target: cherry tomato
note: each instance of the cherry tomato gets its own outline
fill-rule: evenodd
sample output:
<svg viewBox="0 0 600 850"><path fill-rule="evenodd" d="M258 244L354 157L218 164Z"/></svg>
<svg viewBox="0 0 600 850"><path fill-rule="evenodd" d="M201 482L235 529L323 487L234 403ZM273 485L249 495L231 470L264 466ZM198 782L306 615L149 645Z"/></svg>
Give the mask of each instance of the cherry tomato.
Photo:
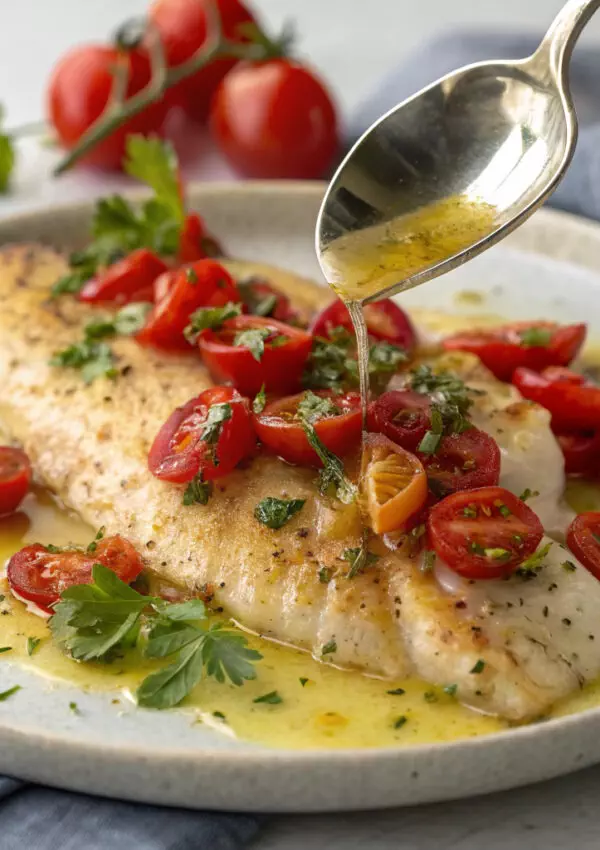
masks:
<svg viewBox="0 0 600 850"><path fill-rule="evenodd" d="M448 496L431 509L427 523L429 543L441 560L456 572L470 579L499 578L510 574L525 560L535 552L543 537L543 527L538 517L529 507L510 492L500 487L485 487L465 492L461 492Z"/></svg>
<svg viewBox="0 0 600 850"><path fill-rule="evenodd" d="M563 454L565 463L565 473L573 475L586 475L590 477L597 475L600 458L600 430L584 432L564 432L555 434Z"/></svg>
<svg viewBox="0 0 600 850"><path fill-rule="evenodd" d="M600 387L587 383L582 376L565 369L547 369L540 374L526 368L518 368L513 375L513 383L524 397L539 404L549 410L552 415L552 426L558 432L567 431L596 430L600 424Z"/></svg>
<svg viewBox="0 0 600 850"><path fill-rule="evenodd" d="M62 592L72 585L92 583L92 566L99 563L112 570L123 582L130 583L139 575L143 568L141 558L131 543L118 535L99 540L93 553L85 551L70 550L53 553L40 544L27 546L12 556L7 565L7 577L11 590L20 597L30 601L49 614L53 613L51 606L58 601Z"/></svg>
<svg viewBox="0 0 600 850"><path fill-rule="evenodd" d="M305 393L301 393L270 402L260 414L254 416L255 429L260 441L273 452L288 462L304 466L321 467L322 463L309 443L298 414L298 405L305 397ZM351 392L341 396L329 391L324 390L314 393L321 398L330 400L339 412L328 415L313 422L316 434L324 445L335 454L342 457L357 446L360 442L362 426L362 418L359 393Z"/></svg>
<svg viewBox="0 0 600 850"><path fill-rule="evenodd" d="M493 437L475 427L461 433L443 437L435 454L420 455L428 476L431 489L438 496L445 496L453 492L491 486L499 482L501 456L499 448Z"/></svg>
<svg viewBox="0 0 600 850"><path fill-rule="evenodd" d="M444 340L443 345L445 349L466 351L476 354L487 368L500 380L510 381L514 370L519 367L524 367L538 371L550 366L566 366L575 358L585 339L586 333L586 324L581 324L561 326L555 323L542 321L515 323L500 327L462 332Z"/></svg>
<svg viewBox="0 0 600 850"><path fill-rule="evenodd" d="M286 323L296 323L299 314L293 308L289 299L286 295L266 281L255 277L246 280L238 281L238 285L246 311L254 315L267 316Z"/></svg>
<svg viewBox="0 0 600 850"><path fill-rule="evenodd" d="M149 82L151 76L150 65L147 55L141 50L120 51L112 47L92 44L74 47L64 55L53 70L48 89L48 109L49 119L57 134L60 142L67 149L72 148L88 128L104 111L112 95L114 85L113 70L115 66L126 67L128 75L127 97L134 95ZM160 132L169 105L168 98L146 108L93 148L84 158L85 162L105 168L115 169L120 167L124 158L126 137L130 134L139 133L144 134Z"/></svg>
<svg viewBox="0 0 600 850"><path fill-rule="evenodd" d="M592 575L600 580L600 512L586 512L576 517L569 526L566 536L566 544L575 556Z"/></svg>
<svg viewBox="0 0 600 850"><path fill-rule="evenodd" d="M239 0L155 0L150 9L150 19L157 29L163 45L168 65L173 68L186 61L205 43L207 33L206 10L209 3L215 3L224 35L230 41L243 42L248 40L243 33L243 25L255 23L252 14ZM207 118L211 99L220 81L235 64L233 57L214 61L173 87L175 96L190 117L203 121Z"/></svg>
<svg viewBox="0 0 600 850"><path fill-rule="evenodd" d="M428 496L427 477L422 464L416 456L408 452L381 434L367 434L364 439L363 448L361 486L366 498L367 510L371 527L375 533L382 534L405 529L410 519L423 508Z"/></svg>
<svg viewBox="0 0 600 850"><path fill-rule="evenodd" d="M161 276L155 286L155 295L164 294L150 313L145 326L136 336L138 342L166 350L189 350L189 344L182 333L189 323L190 316L197 308L222 306L230 302L239 302L241 299L235 283L224 267L211 259L203 259L177 271L175 275Z"/></svg>
<svg viewBox="0 0 600 850"><path fill-rule="evenodd" d="M385 392L369 406L368 419L368 427L370 431L381 433L403 448L411 452L416 450L430 425L430 401L427 396L408 390Z"/></svg>
<svg viewBox="0 0 600 850"><path fill-rule="evenodd" d="M368 333L375 339L388 341L410 352L415 346L415 332L407 315L390 299L383 299L375 303L363 307ZM353 327L349 312L341 300L336 300L323 309L315 318L311 326L313 335L328 338L336 327L343 327L353 332Z"/></svg>
<svg viewBox="0 0 600 850"><path fill-rule="evenodd" d="M32 470L28 457L22 450L7 446L0 446L0 515L13 513L17 508L29 490L32 476Z"/></svg>
<svg viewBox="0 0 600 850"><path fill-rule="evenodd" d="M322 82L308 69L289 59L277 58L258 63L241 63L228 73L219 86L211 103L210 124L212 136L223 154L237 170L249 177L306 179L322 177L331 165L339 146L337 122L334 105Z"/></svg>
<svg viewBox="0 0 600 850"><path fill-rule="evenodd" d="M203 221L197 213L189 213L186 217L182 231L177 259L179 264L190 263L205 258L210 258L224 255L220 245L207 231Z"/></svg>
<svg viewBox="0 0 600 850"><path fill-rule="evenodd" d="M83 287L78 297L82 301L92 303L108 303L125 304L137 301L153 301L153 290L154 282L167 268L166 264L156 255L147 249L139 249L109 267L89 280Z"/></svg>
<svg viewBox="0 0 600 850"><path fill-rule="evenodd" d="M151 447L148 458L148 466L151 473L160 479L178 483L189 482L200 472L204 480L212 480L229 474L240 461L254 451L256 443L247 401L230 387L212 387L175 410L160 429ZM219 411L223 418L206 433L207 428Z"/></svg>
<svg viewBox="0 0 600 850"><path fill-rule="evenodd" d="M206 329L200 334L198 342L202 358L214 380L219 383L230 382L244 395L255 395L264 384L266 392L287 393L299 390L304 367L311 350L312 338L309 333L274 320L255 316L240 316L224 322L221 330ZM250 347L251 342L259 346L252 351ZM265 349L260 352L261 345Z"/></svg>

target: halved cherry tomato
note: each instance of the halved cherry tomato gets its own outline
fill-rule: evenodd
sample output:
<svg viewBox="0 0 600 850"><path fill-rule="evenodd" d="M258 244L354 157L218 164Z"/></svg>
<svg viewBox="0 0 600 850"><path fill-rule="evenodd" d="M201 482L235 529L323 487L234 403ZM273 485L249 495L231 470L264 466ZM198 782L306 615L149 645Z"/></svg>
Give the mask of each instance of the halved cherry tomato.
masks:
<svg viewBox="0 0 600 850"><path fill-rule="evenodd" d="M285 323L296 323L298 312L292 308L290 300L286 295L266 281L256 277L237 282L245 307L245 311L253 315L259 315L265 317L270 317Z"/></svg>
<svg viewBox="0 0 600 850"><path fill-rule="evenodd" d="M179 483L188 482L201 472L204 480L211 480L227 475L244 458L252 453L256 445L256 437L253 429L247 400L231 387L212 387L175 410L160 429L151 447L148 458L148 466L151 473L160 479ZM223 414L221 421L214 426L211 433L205 433L218 411Z"/></svg>
<svg viewBox="0 0 600 850"><path fill-rule="evenodd" d="M367 434L363 443L362 472L361 481L367 507L369 522L375 533L380 534L406 529L408 521L424 506L428 496L427 476L422 464L416 456L408 452L381 434Z"/></svg>
<svg viewBox="0 0 600 850"><path fill-rule="evenodd" d="M370 431L381 433L403 448L411 452L416 450L430 425L430 399L425 395L408 390L386 392L370 405L368 415L368 426Z"/></svg>
<svg viewBox="0 0 600 850"><path fill-rule="evenodd" d="M32 476L32 470L28 457L21 449L5 446L0 446L0 515L13 513L29 490Z"/></svg>
<svg viewBox="0 0 600 850"><path fill-rule="evenodd" d="M58 601L62 592L72 585L92 583L92 567L98 562L111 570L124 582L130 583L139 575L143 568L142 560L133 545L123 537L116 535L99 541L93 553L85 551L70 550L53 553L49 552L45 546L38 544L27 546L12 556L7 565L7 577L11 590L20 597L30 601L49 614L53 613L51 606Z"/></svg>
<svg viewBox="0 0 600 850"><path fill-rule="evenodd" d="M586 512L576 517L569 526L566 536L566 544L575 556L592 575L600 580L600 512Z"/></svg>
<svg viewBox="0 0 600 850"><path fill-rule="evenodd" d="M375 339L388 341L410 352L415 347L415 332L407 315L390 299L383 299L375 303L365 305L363 309L368 332ZM336 327L343 327L353 332L353 327L349 312L343 302L338 299L330 304L317 315L311 325L311 330L315 336L328 338Z"/></svg>
<svg viewBox="0 0 600 850"><path fill-rule="evenodd" d="M577 431L556 433L555 435L563 453L565 464L565 473L573 475L597 476L600 459L600 430L595 431L581 432Z"/></svg>
<svg viewBox="0 0 600 850"><path fill-rule="evenodd" d="M501 455L497 443L490 435L476 428L471 428L461 433L443 437L435 454L419 455L425 467L431 488L435 495L445 496L453 492L491 486L499 482Z"/></svg>
<svg viewBox="0 0 600 850"><path fill-rule="evenodd" d="M245 315L225 321L220 330L206 329L200 334L198 342L202 358L214 380L219 383L230 382L245 395L255 395L264 384L266 392L287 393L299 390L303 370L311 349L312 338L309 333L272 319ZM255 355L250 348L250 338L264 345L264 351ZM246 341L241 334L246 334Z"/></svg>
<svg viewBox="0 0 600 850"><path fill-rule="evenodd" d="M499 578L510 574L525 560L535 552L543 537L543 527L538 517L529 507L510 492L500 487L485 487L465 492L456 493L445 498L431 509L427 523L429 543L441 560L457 573L471 579Z"/></svg>
<svg viewBox="0 0 600 850"><path fill-rule="evenodd" d="M547 369L540 374L526 368L518 368L513 375L513 383L524 397L539 404L549 410L552 415L552 426L556 431L583 430L596 430L600 425L600 387L587 383L583 376L565 369Z"/></svg>
<svg viewBox="0 0 600 850"><path fill-rule="evenodd" d="M149 315L145 326L136 336L137 342L166 350L189 350L189 344L182 333L189 322L190 315L198 308L222 306L229 302L239 302L241 299L235 283L225 268L213 260L203 259L179 270L175 276L166 278L166 294L157 303ZM157 291L163 284L162 280L157 286Z"/></svg>
<svg viewBox="0 0 600 850"><path fill-rule="evenodd" d="M207 231L203 221L197 213L190 213L186 216L181 235L177 259L180 264L189 263L202 259L222 256L223 252L220 245Z"/></svg>
<svg viewBox="0 0 600 850"><path fill-rule="evenodd" d="M322 463L309 443L298 414L298 406L305 394L301 393L270 402L261 414L254 415L254 424L259 440L274 453L288 462L304 466L321 467ZM316 434L324 445L341 458L358 445L360 441L362 426L362 418L359 393L353 392L337 395L330 391L323 390L314 393L321 398L330 400L340 412L313 422Z"/></svg>
<svg viewBox="0 0 600 850"><path fill-rule="evenodd" d="M162 274L154 281L153 290L153 296L152 300L156 305L163 300L173 287L180 271L179 267L178 268L169 269Z"/></svg>
<svg viewBox="0 0 600 850"><path fill-rule="evenodd" d="M500 380L510 381L516 368L523 367L538 371L550 366L566 366L575 358L585 339L586 333L586 324L580 324L561 326L552 322L538 321L540 322L522 322L494 328L461 332L444 340L443 345L446 350L457 350L466 351L476 354L487 368Z"/></svg>
<svg viewBox="0 0 600 850"><path fill-rule="evenodd" d="M137 301L153 301L153 286L156 279L166 271L167 266L157 255L147 249L138 249L110 266L104 271L91 278L83 287L78 297L82 301L92 303L108 303L125 304Z"/></svg>

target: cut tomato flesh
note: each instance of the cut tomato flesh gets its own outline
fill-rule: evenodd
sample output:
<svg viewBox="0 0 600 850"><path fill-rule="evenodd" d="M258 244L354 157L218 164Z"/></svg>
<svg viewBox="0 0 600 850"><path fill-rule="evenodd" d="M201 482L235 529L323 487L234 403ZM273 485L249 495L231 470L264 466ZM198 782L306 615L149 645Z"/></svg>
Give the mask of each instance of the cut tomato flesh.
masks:
<svg viewBox="0 0 600 850"><path fill-rule="evenodd" d="M411 454L382 435L369 434L365 438L363 445L363 470L361 478L361 484L366 500L369 522L374 532L381 534L404 529L407 523L424 505L428 495L427 478L423 467L418 458Z"/></svg>

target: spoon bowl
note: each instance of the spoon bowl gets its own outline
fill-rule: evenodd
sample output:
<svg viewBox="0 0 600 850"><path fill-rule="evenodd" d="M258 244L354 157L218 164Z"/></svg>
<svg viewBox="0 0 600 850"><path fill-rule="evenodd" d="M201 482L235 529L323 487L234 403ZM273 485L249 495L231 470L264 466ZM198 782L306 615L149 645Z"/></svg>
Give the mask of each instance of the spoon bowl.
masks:
<svg viewBox="0 0 600 850"><path fill-rule="evenodd" d="M338 169L329 186L318 217L316 233L317 254L326 278L342 296L365 302L418 285L461 264L497 242L531 215L556 188L571 161L577 138L577 121L568 84L569 59L576 41L586 23L600 5L600 0L570 0L555 20L535 54L523 60L483 62L464 67L439 80L386 113L357 141ZM438 250L419 250L407 265L402 258L416 239L415 222L427 230L426 243L430 248L438 241ZM344 288L358 257L366 262L348 290ZM378 271L360 279L384 252L387 258ZM423 215L427 209L436 215Z"/></svg>

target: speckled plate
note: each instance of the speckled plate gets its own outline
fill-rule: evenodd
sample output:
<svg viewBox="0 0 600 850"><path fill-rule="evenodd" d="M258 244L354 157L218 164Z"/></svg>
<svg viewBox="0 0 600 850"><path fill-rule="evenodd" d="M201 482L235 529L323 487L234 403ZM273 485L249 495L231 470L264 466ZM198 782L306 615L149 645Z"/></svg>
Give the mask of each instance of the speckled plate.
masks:
<svg viewBox="0 0 600 850"><path fill-rule="evenodd" d="M146 802L200 808L258 811L318 811L389 807L490 792L556 776L600 761L600 709L475 739L439 744L386 749L285 751L247 744L204 726L192 726L185 711L160 713L113 705L109 694L85 694L65 686L49 686L49 682L3 662L0 668L0 691L15 683L17 673L22 690L0 705L0 772L61 787ZM507 315L586 320L600 333L600 227L563 214L541 211L499 246L443 278L405 295L402 304L456 311L455 295L462 289L486 292L485 310ZM235 256L278 264L320 280L313 247L313 228L322 190L320 184L248 183L199 187L190 190L191 199ZM38 240L69 249L84 243L91 209L89 204L40 211L0 223L0 242ZM81 716L65 711L66 702L77 699Z"/></svg>

